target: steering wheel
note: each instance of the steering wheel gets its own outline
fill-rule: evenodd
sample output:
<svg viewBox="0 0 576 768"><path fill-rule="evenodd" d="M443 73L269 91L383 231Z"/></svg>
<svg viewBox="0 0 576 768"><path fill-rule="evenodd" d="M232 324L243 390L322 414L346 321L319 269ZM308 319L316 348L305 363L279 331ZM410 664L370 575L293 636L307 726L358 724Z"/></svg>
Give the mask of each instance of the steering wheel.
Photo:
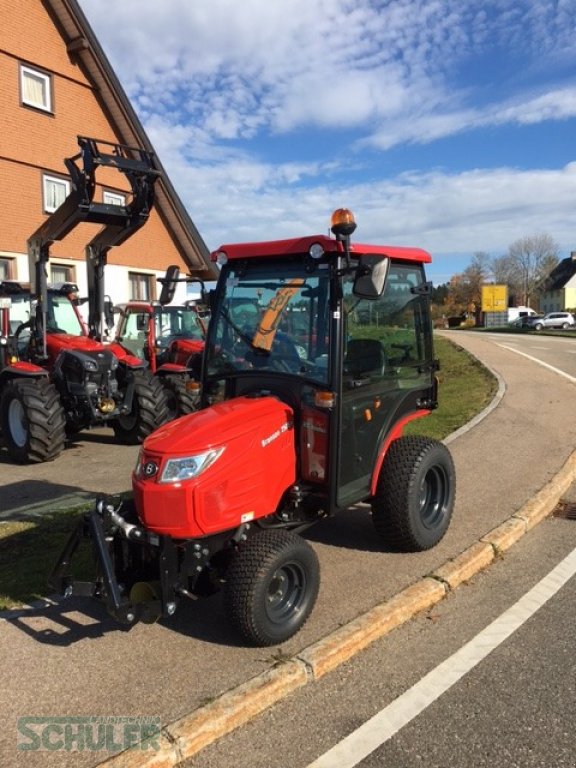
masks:
<svg viewBox="0 0 576 768"><path fill-rule="evenodd" d="M270 367L283 372L294 373L299 373L302 367L302 362L296 346L292 339L287 335L280 331L278 331L273 341L271 350Z"/></svg>

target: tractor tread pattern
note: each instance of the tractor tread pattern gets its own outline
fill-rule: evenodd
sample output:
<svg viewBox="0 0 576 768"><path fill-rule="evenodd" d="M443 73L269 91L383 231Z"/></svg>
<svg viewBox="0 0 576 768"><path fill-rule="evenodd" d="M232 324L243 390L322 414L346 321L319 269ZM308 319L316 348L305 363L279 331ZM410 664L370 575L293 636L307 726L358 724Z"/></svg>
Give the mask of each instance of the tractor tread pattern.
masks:
<svg viewBox="0 0 576 768"><path fill-rule="evenodd" d="M440 445L447 460L453 487L454 470L449 452L445 451L443 444L432 438L416 435L402 437L394 441L388 450L379 476L376 493L372 500L372 519L376 531L394 551L421 551L435 545L445 533L432 543L424 544L419 539L414 529L408 509L409 499L414 497L417 493L416 487L422 463L427 460L430 453L437 450ZM451 490L453 500L454 487Z"/></svg>
<svg viewBox="0 0 576 768"><path fill-rule="evenodd" d="M197 410L196 399L189 391L186 386L186 377L177 375L167 375L162 380L163 386L168 391L166 395L169 402L174 397L175 404L175 408L169 408L171 418L175 418L189 414Z"/></svg>
<svg viewBox="0 0 576 768"><path fill-rule="evenodd" d="M128 429L123 427L121 419L115 420L113 424L115 435L119 442L129 445L136 445L143 442L146 437L168 421L169 417L165 391L161 381L148 371L141 371L135 374L135 390L134 395L138 417L133 427Z"/></svg>
<svg viewBox="0 0 576 768"><path fill-rule="evenodd" d="M26 445L22 447L15 446L8 433L7 415L3 406L2 413L2 428L11 458L21 463L39 463L53 460L63 451L65 442L65 416L57 390L47 377L26 379L16 379L6 386L3 396L3 404L7 407L10 400L19 399L23 406L27 423L28 437Z"/></svg>
<svg viewBox="0 0 576 768"><path fill-rule="evenodd" d="M311 593L303 620L294 631L299 630L305 623L317 597L319 582L319 567L316 553L301 537L287 530L277 529L256 534L245 544L240 544L239 549L231 561L226 574L227 588L224 592L224 602L227 615L231 624L248 643L264 647L279 642L262 633L254 616L254 607L257 601L258 586L279 556L284 552L293 552L303 546L315 564L317 576L316 583L311 584Z"/></svg>

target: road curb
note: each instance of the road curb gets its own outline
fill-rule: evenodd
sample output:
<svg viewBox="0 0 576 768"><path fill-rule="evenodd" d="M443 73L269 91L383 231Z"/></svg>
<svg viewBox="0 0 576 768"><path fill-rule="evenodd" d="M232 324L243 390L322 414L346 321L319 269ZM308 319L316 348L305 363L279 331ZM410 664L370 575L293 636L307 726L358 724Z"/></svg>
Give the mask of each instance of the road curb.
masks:
<svg viewBox="0 0 576 768"><path fill-rule="evenodd" d="M300 652L293 658L270 669L224 694L209 704L196 710L163 728L158 740L158 751L146 753L138 749L117 754L98 764L110 768L168 768L178 764L249 721L294 691L317 680L347 661L360 651L417 615L433 607L449 593L487 567L500 555L509 549L526 533L548 517L576 479L576 451L574 451L556 475L522 508L459 555L445 563L432 573Z"/></svg>

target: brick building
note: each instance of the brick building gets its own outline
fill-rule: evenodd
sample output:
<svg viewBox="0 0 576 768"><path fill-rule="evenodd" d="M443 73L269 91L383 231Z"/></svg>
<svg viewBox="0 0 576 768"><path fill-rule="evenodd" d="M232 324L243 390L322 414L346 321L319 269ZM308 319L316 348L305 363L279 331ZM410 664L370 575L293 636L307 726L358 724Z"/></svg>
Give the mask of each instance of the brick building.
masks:
<svg viewBox="0 0 576 768"><path fill-rule="evenodd" d="M0 27L0 245L0 279L30 280L26 241L71 190L64 159L78 154L78 135L154 151L141 124L76 0L20 0L19 4L0 0L2 23ZM154 164L162 173L155 185L155 205L146 224L129 239L109 251L105 290L115 303L137 298L155 298L159 287L156 278L163 275L168 265L177 264L183 272L211 281L215 276L207 248L157 158ZM87 292L84 248L100 228L97 224L82 223L50 249L50 282L68 280L78 284L81 296ZM93 200L106 203L130 202L130 186L124 175L104 168L103 183L100 176ZM180 284L177 299L185 298L185 286Z"/></svg>

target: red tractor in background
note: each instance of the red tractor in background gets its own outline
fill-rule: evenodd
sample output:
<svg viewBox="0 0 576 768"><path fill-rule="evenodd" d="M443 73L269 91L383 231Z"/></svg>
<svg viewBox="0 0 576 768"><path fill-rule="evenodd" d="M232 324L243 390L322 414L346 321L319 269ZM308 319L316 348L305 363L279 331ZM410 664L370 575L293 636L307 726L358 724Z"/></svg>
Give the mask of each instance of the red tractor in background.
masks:
<svg viewBox="0 0 576 768"><path fill-rule="evenodd" d="M132 301L116 308L120 315L116 330L114 347L118 345L149 364L151 372L155 374L164 386L170 420L197 410L199 399L199 384L201 361L209 313L206 307L196 301L189 301L180 305L173 305L175 282L201 282L193 277L180 278L178 266L170 266L164 278L158 278L163 285L159 301Z"/></svg>
<svg viewBox="0 0 576 768"><path fill-rule="evenodd" d="M71 177L72 191L60 207L45 220L28 241L31 285L6 282L0 283L0 429L10 457L16 462L40 462L54 459L64 448L65 436L94 425L109 424L120 442L136 444L167 420L168 413L164 390L145 362L121 348L101 343L104 324L112 322L111 307L104 297L104 267L109 248L125 241L147 221L154 199L153 189L158 173L154 168L152 155L142 150L78 136L81 153L65 161ZM81 318L77 286L70 283L49 287L47 278L50 244L63 238L82 221L104 225L86 248L89 291L88 325ZM113 168L123 173L130 182L132 197L126 206L94 202L96 168ZM107 145L104 153L99 145Z"/></svg>
<svg viewBox="0 0 576 768"><path fill-rule="evenodd" d="M315 603L320 583L317 554L299 534L310 526L360 502L370 503L375 531L388 549L423 551L439 542L449 526L455 498L455 475L452 457L443 443L424 436L403 435L404 427L437 407L437 385L430 306L430 285L424 276L429 254L420 249L350 243L356 225L350 211L341 209L332 216L334 238L318 235L278 241L225 245L211 256L222 268L210 302L211 315L201 369L200 410L165 425L145 440L133 476L133 498L115 507L112 499L99 498L71 535L52 574L51 584L63 593L99 598L117 620L129 624L173 616L180 601L223 588L226 612L244 642L264 646L284 642L302 627ZM74 553L85 536L92 542L97 569L93 581L76 581L71 566Z"/></svg>

